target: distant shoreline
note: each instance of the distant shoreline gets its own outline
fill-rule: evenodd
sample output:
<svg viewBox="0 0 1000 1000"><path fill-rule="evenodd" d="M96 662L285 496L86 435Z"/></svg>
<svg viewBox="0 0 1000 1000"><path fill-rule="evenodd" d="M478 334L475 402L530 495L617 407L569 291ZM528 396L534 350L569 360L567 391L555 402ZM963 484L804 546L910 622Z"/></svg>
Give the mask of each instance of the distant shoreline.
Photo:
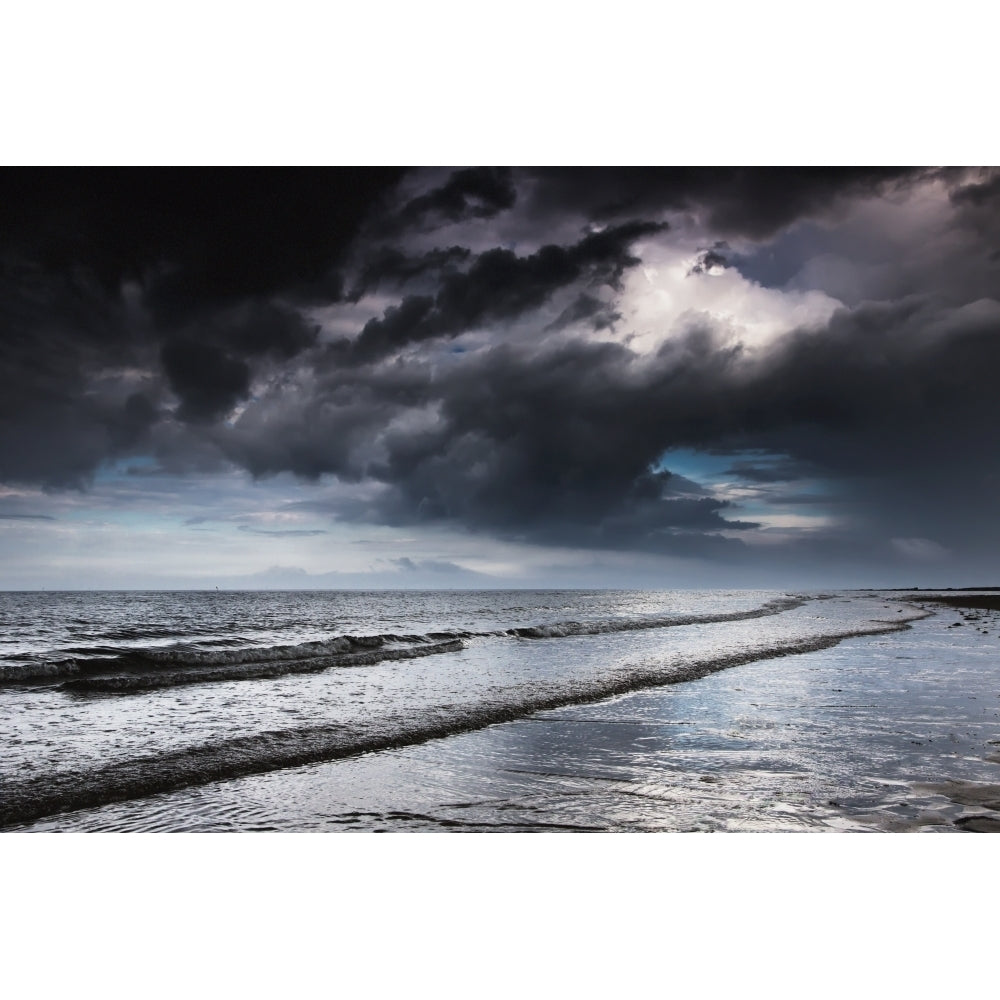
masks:
<svg viewBox="0 0 1000 1000"><path fill-rule="evenodd" d="M911 594L911 600L941 604L949 607L962 608L973 608L995 610L1000 610L1000 593L992 594L969 594L957 595L951 594L945 595L937 594L923 595Z"/></svg>

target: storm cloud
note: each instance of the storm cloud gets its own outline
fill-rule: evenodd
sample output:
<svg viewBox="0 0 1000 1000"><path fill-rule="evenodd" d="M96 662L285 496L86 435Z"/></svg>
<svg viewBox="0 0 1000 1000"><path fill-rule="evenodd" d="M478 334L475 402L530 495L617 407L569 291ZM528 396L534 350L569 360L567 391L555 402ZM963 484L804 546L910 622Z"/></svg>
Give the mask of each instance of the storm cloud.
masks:
<svg viewBox="0 0 1000 1000"><path fill-rule="evenodd" d="M956 558L972 572L1000 549L993 498L1000 483L1000 287L1000 180L996 171L917 169L474 169L447 171L7 171L0 215L0 487L85 490L100 472L125 459L193 478L212 470L244 470L256 482L291 473L306 496L333 483L352 488L314 507L333 523L452 530L529 546L655 554L739 566L851 560L941 566ZM244 534L320 536L325 527L244 528ZM457 565L426 556L412 565Z"/></svg>
<svg viewBox="0 0 1000 1000"><path fill-rule="evenodd" d="M737 167L629 168L546 168L531 172L534 182L531 195L533 208L542 215L573 211L601 220L659 214L668 211L696 211L704 213L708 232L763 239L803 218L822 217L838 211L847 199L881 194L917 182L925 171L909 168L741 168Z"/></svg>
<svg viewBox="0 0 1000 1000"><path fill-rule="evenodd" d="M407 203L400 213L398 221L401 227L447 221L454 222L466 219L488 219L513 206L518 195L509 168L488 167L456 170L439 186Z"/></svg>
<svg viewBox="0 0 1000 1000"><path fill-rule="evenodd" d="M586 277L588 285L606 285L617 289L624 270L640 262L628 252L634 240L661 231L662 224L635 222L589 234L571 247L547 244L531 255L520 257L507 249L495 248L476 257L467 270L443 274L435 296L417 295L405 297L399 305L389 307L382 317L368 321L357 338L332 345L342 363L361 364L374 361L408 344L440 337L453 337L486 323L509 321L545 304L554 293Z"/></svg>
<svg viewBox="0 0 1000 1000"><path fill-rule="evenodd" d="M643 358L622 344L573 341L545 349L499 344L445 373L413 366L405 378L394 368L348 379L336 371L317 397L301 401L278 424L271 413L261 425L244 416L233 429L240 460L264 473L289 468L303 475L333 474L350 478L369 477L391 488L379 502L389 523L447 519L520 537L602 546L676 546L675 535L752 527L742 518L727 519L731 503L672 496L670 471L650 472L664 452L681 447L739 453L768 452L784 458L762 470L745 460L729 472L750 482L782 482L821 471L850 483L856 492L888 490L906 518L919 508L971 505L987 480L1000 474L1000 396L988 376L1000 363L999 310L961 315L917 301L838 312L824 330L795 333L764 359L748 358L739 348L719 346L710 331L695 331ZM955 471L965 469L965 495L955 495ZM993 534L989 506L976 519ZM433 414L407 425L405 416Z"/></svg>

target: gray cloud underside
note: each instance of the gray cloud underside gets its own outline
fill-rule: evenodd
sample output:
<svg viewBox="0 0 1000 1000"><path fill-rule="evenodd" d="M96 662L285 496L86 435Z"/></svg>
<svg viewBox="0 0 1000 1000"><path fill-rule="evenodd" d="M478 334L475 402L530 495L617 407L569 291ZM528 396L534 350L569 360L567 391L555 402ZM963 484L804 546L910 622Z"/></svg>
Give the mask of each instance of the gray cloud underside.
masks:
<svg viewBox="0 0 1000 1000"><path fill-rule="evenodd" d="M328 472L350 480L374 479L388 487L362 514L391 524L446 519L533 540L626 547L658 544L672 551L682 544L675 532L703 532L745 525L726 519L724 501L671 497L671 476L649 471L664 450L680 446L732 450L762 449L787 456L772 477L786 480L814 475L817 469L855 481L856 492L896 491L916 521L944 504L966 507L997 469L1000 400L991 373L1000 370L1000 344L992 315L960 317L929 302L917 300L838 313L825 331L795 335L765 361L744 361L738 350L717 348L711 330L695 331L644 359L622 344L572 342L538 351L501 344L443 375L428 365L368 369L362 374L331 370L310 397L264 399L219 440L229 457L260 476L288 469L309 478ZM436 420L410 430L394 420L431 406ZM978 529L997 534L985 510L975 518ZM955 475L965 476L965 495L955 497ZM759 470L744 469L747 480L767 479ZM738 546L737 540L714 540L713 546ZM951 323L947 337L933 332Z"/></svg>

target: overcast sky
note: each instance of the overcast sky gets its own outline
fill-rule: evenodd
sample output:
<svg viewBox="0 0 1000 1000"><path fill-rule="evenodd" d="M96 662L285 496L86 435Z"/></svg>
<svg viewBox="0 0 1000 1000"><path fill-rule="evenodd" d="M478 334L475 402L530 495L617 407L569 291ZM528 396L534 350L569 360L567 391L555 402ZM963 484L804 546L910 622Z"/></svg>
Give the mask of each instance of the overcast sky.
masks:
<svg viewBox="0 0 1000 1000"><path fill-rule="evenodd" d="M975 169L460 169L276 171L6 170L0 173L0 587L346 586L443 587L559 586L614 587L965 585L998 583L1000 459L1000 171Z"/></svg>

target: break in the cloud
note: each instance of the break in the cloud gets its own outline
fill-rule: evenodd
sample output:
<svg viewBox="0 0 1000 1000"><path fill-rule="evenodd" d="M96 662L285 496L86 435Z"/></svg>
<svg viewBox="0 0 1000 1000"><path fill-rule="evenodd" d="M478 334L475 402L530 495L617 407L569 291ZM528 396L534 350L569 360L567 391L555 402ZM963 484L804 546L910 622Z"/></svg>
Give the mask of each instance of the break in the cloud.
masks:
<svg viewBox="0 0 1000 1000"><path fill-rule="evenodd" d="M966 169L473 169L449 170L165 171L5 171L0 206L0 518L7 562L21 550L14 532L34 518L32 545L57 580L68 543L84 552L98 512L102 529L166 548L197 531L202 550L184 548L193 576L265 573L326 585L364 579L435 586L544 581L642 583L815 581L949 582L990 574L1000 546L993 510L1000 477L1000 398L994 382L1000 356L1000 173ZM353 541L374 529L379 543L360 561ZM129 580L142 577L123 547L118 563Z"/></svg>

